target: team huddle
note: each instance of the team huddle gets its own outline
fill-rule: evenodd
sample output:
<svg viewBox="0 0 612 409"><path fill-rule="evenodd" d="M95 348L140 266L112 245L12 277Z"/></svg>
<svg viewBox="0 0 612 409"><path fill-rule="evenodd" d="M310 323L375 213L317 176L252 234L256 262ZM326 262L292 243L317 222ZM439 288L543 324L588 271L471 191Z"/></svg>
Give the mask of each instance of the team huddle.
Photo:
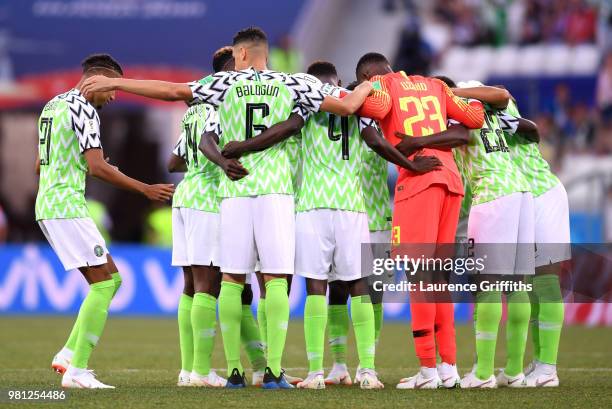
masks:
<svg viewBox="0 0 612 409"><path fill-rule="evenodd" d="M53 358L52 367L60 374L65 388L114 388L99 381L86 364L104 328L110 304L122 279L86 207L84 195L86 174L161 202L172 198L173 248L171 265L183 268L184 288L178 307L181 366L177 386L244 388L248 384L240 353L244 347L253 373L250 384L267 389L323 389L328 385L357 383L363 389L383 389L375 367L376 348L383 323L383 295L374 289L369 260L403 252L405 244L433 244L431 256L437 255L435 248L467 239L477 244L504 244L504 250L494 255L504 267L501 272L483 271L491 276L530 280L534 291L507 291L507 361L503 370L494 375L494 360L502 309L502 291L475 293L474 319L477 363L462 379L457 372L453 302L410 294L413 339L421 370L397 383L398 389L526 387L558 386L556 360L564 313L558 276L564 261L569 259L569 244L569 215L566 192L539 152L537 125L520 116L516 103L505 89L472 82L456 84L447 77L430 78L393 71L384 55L369 52L358 60L355 81L344 89L332 62L314 61L305 73L291 74L267 70L268 44L264 31L250 27L235 34L233 46L220 48L213 56L214 74L187 84L123 78L121 66L107 54L92 55L83 62L83 76L75 88L47 102L39 120L39 190L36 203L36 220L66 270L78 268L91 285L66 344ZM167 184L148 185L124 175L103 157L97 109L114 99L116 90L162 100L182 100L190 104L181 122L181 134L167 166L170 172L185 172L177 187ZM305 379L289 375L281 368L289 319L289 295L293 273L305 278L307 295L304 311L304 332L309 371ZM227 378L210 368L218 317L227 365ZM352 379L345 363L350 320L353 327L360 366ZM387 163L399 168L392 211L387 183ZM530 323L535 353L530 366L522 368ZM334 364L326 377L323 366L326 329ZM260 293L256 320L252 313L252 278L258 282ZM420 273L419 278L428 282L449 281L449 276Z"/></svg>

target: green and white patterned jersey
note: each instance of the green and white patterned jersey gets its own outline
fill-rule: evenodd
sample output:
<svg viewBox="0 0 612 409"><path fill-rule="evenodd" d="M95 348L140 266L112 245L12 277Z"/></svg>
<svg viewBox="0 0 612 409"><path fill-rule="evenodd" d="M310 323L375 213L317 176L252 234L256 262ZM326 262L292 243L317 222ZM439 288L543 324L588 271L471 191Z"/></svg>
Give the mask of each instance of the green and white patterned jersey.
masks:
<svg viewBox="0 0 612 409"><path fill-rule="evenodd" d="M506 139L509 147L512 160L519 169L531 187L532 194L536 197L541 195L560 183L556 175L550 170L550 166L542 156L537 143L529 141L518 133L512 134L506 133ZM521 117L514 100L510 102L505 112L515 117Z"/></svg>
<svg viewBox="0 0 612 409"><path fill-rule="evenodd" d="M296 196L296 201L302 177L302 139L301 134L292 136L286 140L285 145L289 161L293 188L294 193Z"/></svg>
<svg viewBox="0 0 612 409"><path fill-rule="evenodd" d="M376 125L372 120L355 116L341 117L323 112L307 115L300 111L306 123L302 129L303 169L302 181L297 202L297 211L302 212L318 208L335 209L360 212L366 211L363 195L361 175L364 146L360 133L362 128ZM330 93L340 95L340 89L335 87Z"/></svg>
<svg viewBox="0 0 612 409"><path fill-rule="evenodd" d="M60 219L89 217L89 213L84 196L88 166L83 153L87 150L93 148L101 148L100 133L100 121L97 111L83 96L76 88L55 97L45 105L38 121L39 143L38 149L40 162L40 175L39 186L35 208L35 215L37 220L46 219Z"/></svg>
<svg viewBox="0 0 612 409"><path fill-rule="evenodd" d="M388 162L367 146L364 141L364 147L361 176L365 206L368 215L369 231L378 231L391 230L392 214L390 199L390 194L387 182L388 172Z"/></svg>
<svg viewBox="0 0 612 409"><path fill-rule="evenodd" d="M325 97L323 85L318 79L306 74L287 74L268 70L259 72L252 68L242 71L220 72L190 84L195 103L208 103L218 108L221 133L219 146L222 147L230 141L240 141L256 136L269 127L288 118L296 103L309 112L317 112ZM221 175L218 195L222 198L261 195L274 193L292 194L293 190L290 165L285 142L259 152L253 152L241 157L241 162L250 174L238 181L231 181L225 174Z"/></svg>
<svg viewBox="0 0 612 409"><path fill-rule="evenodd" d="M485 125L480 129L470 131L469 144L456 148L456 159L458 166L466 178L472 193L472 206L491 201L513 193L530 191L529 184L514 164L510 156L510 152L504 136L504 131L511 132L516 129L517 119L510 116L485 104Z"/></svg>
<svg viewBox="0 0 612 409"><path fill-rule="evenodd" d="M187 165L187 170L182 181L178 185L173 197L172 206L217 213L219 212L219 204L217 195L219 183L220 170L217 165L207 159L198 148L203 133L213 131L219 133L217 115L213 107L207 104L197 104L190 107L186 112L181 122L181 135L173 153L184 159Z"/></svg>

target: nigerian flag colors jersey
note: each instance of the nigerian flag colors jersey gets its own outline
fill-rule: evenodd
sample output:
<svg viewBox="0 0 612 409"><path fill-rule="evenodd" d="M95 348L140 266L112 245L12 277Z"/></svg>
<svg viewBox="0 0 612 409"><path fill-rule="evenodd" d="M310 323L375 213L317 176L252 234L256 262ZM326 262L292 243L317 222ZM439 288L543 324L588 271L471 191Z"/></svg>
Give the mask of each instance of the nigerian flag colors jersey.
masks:
<svg viewBox="0 0 612 409"><path fill-rule="evenodd" d="M552 172L549 165L543 157L539 149L538 143L528 141L518 133L511 134L506 132L505 137L507 141L513 163L518 167L530 186L532 194L536 197L541 195L560 183L559 179ZM521 117L515 102L511 100L505 112L515 117Z"/></svg>
<svg viewBox="0 0 612 409"><path fill-rule="evenodd" d="M221 132L219 144L220 148L231 141L242 141L257 135L269 127L287 119L296 104L308 112L317 112L325 96L321 82L314 77L304 74L291 75L273 71L258 71L251 68L242 71L220 72L190 84L193 95L194 102L210 104L218 108ZM249 153L241 157L241 162L250 174L239 181L232 181L225 175L221 175L218 194L222 198L252 196L275 193L280 194L293 194L293 188L290 162L284 142L271 147L263 151Z"/></svg>
<svg viewBox="0 0 612 409"><path fill-rule="evenodd" d="M35 210L37 220L48 219L61 219L90 217L84 195L88 165L82 153L86 150L92 148L101 148L100 135L100 121L96 110L83 96L76 88L65 93L58 95L46 104L38 121L39 144L38 151L40 162L40 178Z"/></svg>
<svg viewBox="0 0 612 409"><path fill-rule="evenodd" d="M485 125L480 129L470 131L470 136L468 144L456 148L455 158L461 171L468 183L472 193L472 206L491 201L503 196L509 195L516 192L525 192L530 191L530 187L526 180L521 173L512 171L515 167L510 155L510 151L504 135L505 132L512 132L516 127L509 126L510 122L516 124L516 119L485 104Z"/></svg>
<svg viewBox="0 0 612 409"><path fill-rule="evenodd" d="M217 213L219 212L219 201L217 195L219 182L220 168L206 158L198 148L203 133L210 132L219 132L217 115L213 107L207 104L198 104L190 107L183 116L181 123L181 133L173 154L186 160L187 170L183 179L177 187L173 199L172 206Z"/></svg>

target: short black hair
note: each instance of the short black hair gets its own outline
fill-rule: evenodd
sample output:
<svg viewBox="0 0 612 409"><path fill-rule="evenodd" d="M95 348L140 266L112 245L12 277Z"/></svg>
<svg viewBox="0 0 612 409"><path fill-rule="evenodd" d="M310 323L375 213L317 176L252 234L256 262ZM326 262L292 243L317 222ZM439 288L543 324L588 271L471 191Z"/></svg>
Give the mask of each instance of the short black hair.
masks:
<svg viewBox="0 0 612 409"><path fill-rule="evenodd" d="M245 42L264 42L267 44L268 41L267 36L261 28L253 26L251 26L237 32L233 39L233 44L234 46L240 43Z"/></svg>
<svg viewBox="0 0 612 409"><path fill-rule="evenodd" d="M116 72L121 75L123 75L123 71L120 65L111 55L103 53L99 53L95 54L92 54L86 57L81 63L83 69L83 73L100 68L104 68L109 69Z"/></svg>
<svg viewBox="0 0 612 409"><path fill-rule="evenodd" d="M233 58L233 51L231 46L224 46L216 51L213 56L212 64L214 72L223 71L228 62Z"/></svg>
<svg viewBox="0 0 612 409"><path fill-rule="evenodd" d="M316 61L310 64L307 70L307 74L312 75L316 77L328 75L331 76L338 76L337 71L335 65L330 62L324 61Z"/></svg>
<svg viewBox="0 0 612 409"><path fill-rule="evenodd" d="M457 86L455 82L450 78L446 76L442 75L441 75L433 77L435 78L442 81L443 82L447 85L452 88L456 88Z"/></svg>
<svg viewBox="0 0 612 409"><path fill-rule="evenodd" d="M359 74L365 65L373 63L384 63L389 64L388 60L383 54L375 52L370 52L363 55L359 60L356 67L356 77L359 78Z"/></svg>

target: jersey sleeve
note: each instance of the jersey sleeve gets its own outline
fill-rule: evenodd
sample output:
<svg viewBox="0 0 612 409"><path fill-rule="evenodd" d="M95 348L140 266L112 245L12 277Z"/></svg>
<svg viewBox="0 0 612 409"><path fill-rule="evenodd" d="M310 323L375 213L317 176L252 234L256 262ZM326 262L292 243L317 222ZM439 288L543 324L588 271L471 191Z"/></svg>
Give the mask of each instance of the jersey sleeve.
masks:
<svg viewBox="0 0 612 409"><path fill-rule="evenodd" d="M484 110L481 102L475 100L468 102L455 95L447 85L441 81L437 80L442 86L446 105L447 115L449 119L454 119L471 129L477 129L482 128L484 121Z"/></svg>
<svg viewBox="0 0 612 409"><path fill-rule="evenodd" d="M303 107L299 104L296 104L293 108L291 114L296 114L300 116L303 120L305 122L307 121L311 113L312 112Z"/></svg>
<svg viewBox="0 0 612 409"><path fill-rule="evenodd" d="M216 110L211 108L209 110L209 114L204 126L203 133L212 132L216 134L220 137L222 132L221 133L221 128L218 114Z"/></svg>
<svg viewBox="0 0 612 409"><path fill-rule="evenodd" d="M91 104L84 102L79 99L74 99L73 101L68 103L72 122L72 127L78 139L80 151L82 153L89 149L102 148L100 137L100 119L95 109Z"/></svg>
<svg viewBox="0 0 612 409"><path fill-rule="evenodd" d="M301 106L305 110L309 112L318 112L322 103L327 95L331 95L333 91L333 87L324 84L314 76L302 73L297 73L299 74L287 75L285 83L291 92L296 104Z"/></svg>
<svg viewBox="0 0 612 409"><path fill-rule="evenodd" d="M370 80L374 85L374 90L367 98L358 112L359 115L379 121L386 117L392 107L392 101L390 92L386 83L382 76L375 76Z"/></svg>
<svg viewBox="0 0 612 409"><path fill-rule="evenodd" d="M192 93L193 98L190 104L205 103L217 107L224 101L227 91L232 83L230 80L233 72L228 72L222 71L205 77L200 80L187 83Z"/></svg>
<svg viewBox="0 0 612 409"><path fill-rule="evenodd" d="M376 122L372 119L367 117L358 117L358 121L359 131L360 133L365 129L369 127L373 127L377 129L378 129Z"/></svg>
<svg viewBox="0 0 612 409"><path fill-rule="evenodd" d="M497 111L497 116L501 129L505 132L512 134L516 133L519 125L519 119L505 111Z"/></svg>
<svg viewBox="0 0 612 409"><path fill-rule="evenodd" d="M187 158L186 157L186 137L185 132L186 131L182 130L179 138L172 152L172 154L183 159Z"/></svg>

